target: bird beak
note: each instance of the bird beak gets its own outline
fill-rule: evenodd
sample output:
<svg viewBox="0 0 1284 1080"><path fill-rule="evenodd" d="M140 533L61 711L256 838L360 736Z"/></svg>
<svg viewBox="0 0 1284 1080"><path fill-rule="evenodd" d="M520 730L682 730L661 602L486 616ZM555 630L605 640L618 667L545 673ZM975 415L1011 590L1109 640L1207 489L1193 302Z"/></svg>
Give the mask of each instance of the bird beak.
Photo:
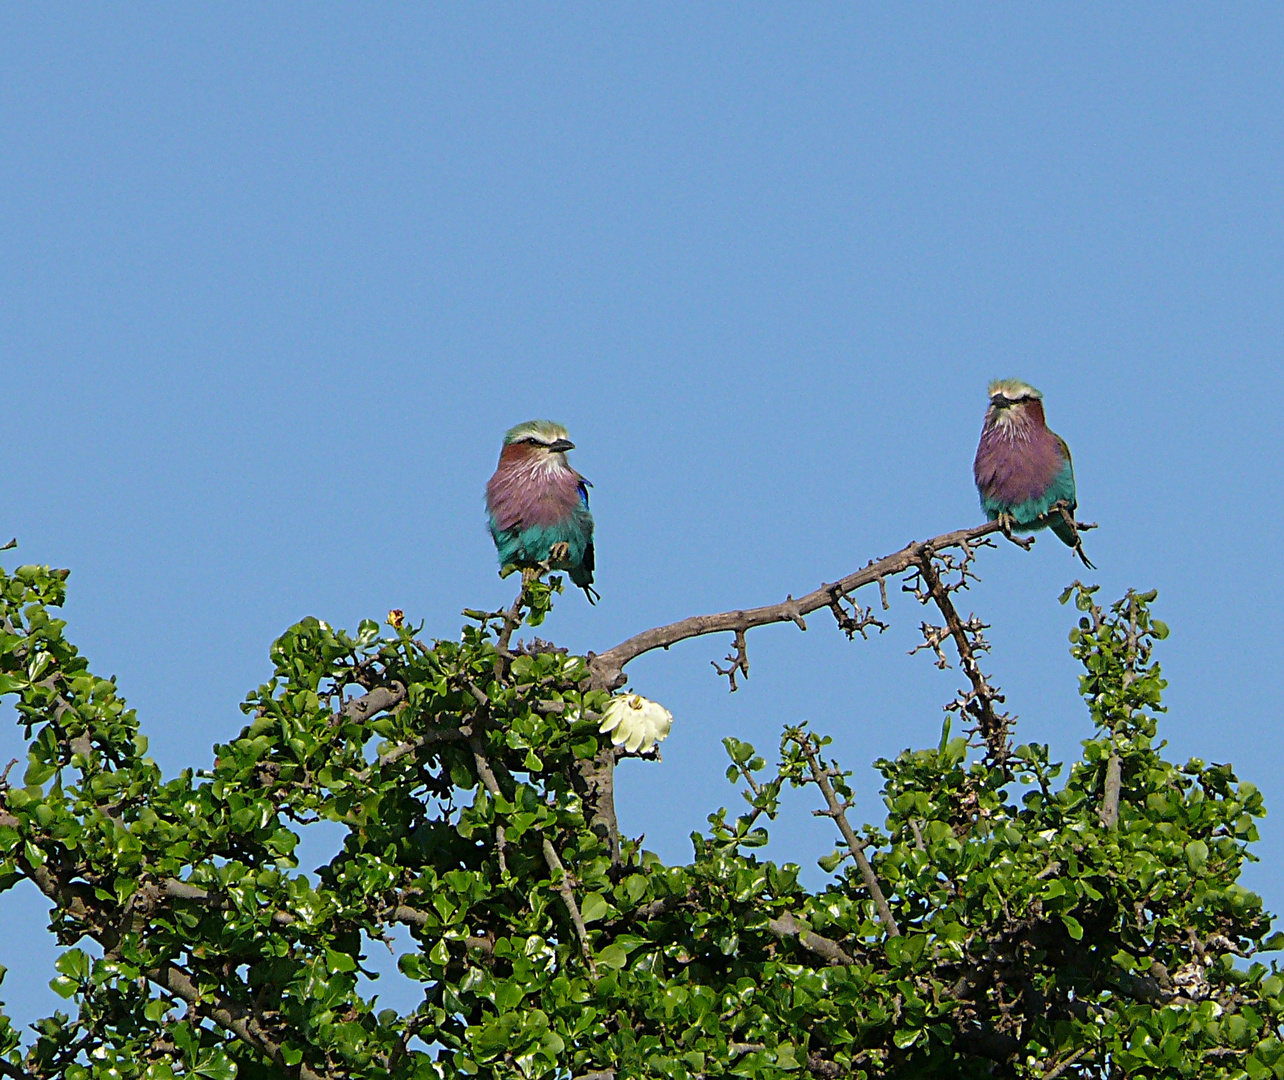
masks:
<svg viewBox="0 0 1284 1080"><path fill-rule="evenodd" d="M556 453L565 452L575 448L573 443L567 439L558 439L548 445L548 451Z"/></svg>

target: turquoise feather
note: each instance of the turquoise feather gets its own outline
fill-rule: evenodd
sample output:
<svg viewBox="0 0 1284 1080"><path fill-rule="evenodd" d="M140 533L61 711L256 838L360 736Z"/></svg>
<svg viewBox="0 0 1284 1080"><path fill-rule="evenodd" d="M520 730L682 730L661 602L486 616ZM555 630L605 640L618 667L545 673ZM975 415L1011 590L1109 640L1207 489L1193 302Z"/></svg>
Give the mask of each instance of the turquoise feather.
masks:
<svg viewBox="0 0 1284 1080"><path fill-rule="evenodd" d="M1075 546L1075 539L1059 516L1055 521L1049 521L1046 516L1056 503L1063 501L1072 507L1076 505L1076 490L1072 464L1068 460L1049 487L1041 494L1014 505L1009 505L993 495L985 494L982 498L982 507L988 518L993 520L1003 513L1009 514L1017 526L1032 531L1050 526L1058 537L1071 546Z"/></svg>
<svg viewBox="0 0 1284 1080"><path fill-rule="evenodd" d="M547 561L554 546L565 542L569 550L565 562L569 569L569 577L575 585L582 587L592 584L594 565L592 546L593 521L585 500L568 518L548 526L539 525L505 530L499 530L493 515L489 516L489 525L501 566L532 564Z"/></svg>

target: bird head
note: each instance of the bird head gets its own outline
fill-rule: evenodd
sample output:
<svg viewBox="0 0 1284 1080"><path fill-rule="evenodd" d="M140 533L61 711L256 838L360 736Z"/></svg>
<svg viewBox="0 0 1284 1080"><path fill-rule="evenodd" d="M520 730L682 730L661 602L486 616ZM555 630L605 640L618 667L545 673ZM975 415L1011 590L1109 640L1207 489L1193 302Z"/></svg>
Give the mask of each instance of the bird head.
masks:
<svg viewBox="0 0 1284 1080"><path fill-rule="evenodd" d="M532 420L515 426L505 434L501 459L506 455L519 455L549 466L566 467L565 453L575 447L569 439L566 428L556 422L545 420Z"/></svg>
<svg viewBox="0 0 1284 1080"><path fill-rule="evenodd" d="M1042 393L1030 385L1015 379L992 380L988 389L990 403L986 416L987 425L996 423L1005 425L1032 419L1035 414L1042 419Z"/></svg>

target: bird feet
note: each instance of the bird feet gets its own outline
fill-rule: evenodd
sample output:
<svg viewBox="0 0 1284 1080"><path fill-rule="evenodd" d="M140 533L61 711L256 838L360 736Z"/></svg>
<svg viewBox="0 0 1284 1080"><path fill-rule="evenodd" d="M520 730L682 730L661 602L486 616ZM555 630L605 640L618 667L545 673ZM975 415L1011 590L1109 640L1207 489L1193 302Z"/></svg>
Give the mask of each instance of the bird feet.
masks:
<svg viewBox="0 0 1284 1080"><path fill-rule="evenodd" d="M1020 537L1014 534L1013 527L1017 524L1014 516L1006 512L1000 512L995 519L999 525L1001 531L1007 540L1023 549L1028 551L1035 541L1033 537Z"/></svg>
<svg viewBox="0 0 1284 1080"><path fill-rule="evenodd" d="M560 563L564 563L568 560L570 551L569 543L565 541L560 541L550 545L547 561L550 565L555 565Z"/></svg>

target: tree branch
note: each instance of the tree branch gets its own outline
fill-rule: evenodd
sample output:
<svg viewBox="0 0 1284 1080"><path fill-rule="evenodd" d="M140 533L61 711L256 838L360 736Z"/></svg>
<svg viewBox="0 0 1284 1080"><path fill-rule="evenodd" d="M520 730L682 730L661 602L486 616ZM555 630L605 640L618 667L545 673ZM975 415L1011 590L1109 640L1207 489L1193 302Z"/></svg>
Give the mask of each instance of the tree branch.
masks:
<svg viewBox="0 0 1284 1080"><path fill-rule="evenodd" d="M821 766L812 738L808 732L798 732L792 736L806 759L814 780L824 796L828 809L816 813L831 817L839 828L858 867L863 880L873 899L879 917L889 937L900 936L900 932L877 878L864 852L864 845L856 835L845 814L845 807L839 801L830 780L831 771Z"/></svg>
<svg viewBox="0 0 1284 1080"><path fill-rule="evenodd" d="M1089 1052L1093 1048L1085 1046L1078 1049L1043 1073L1041 1080L1054 1080L1064 1074L1068 1068Z"/></svg>
<svg viewBox="0 0 1284 1080"><path fill-rule="evenodd" d="M199 1015L205 1015L252 1048L262 1053L282 1070L287 1068L281 1053L281 1044L264 1030L254 1015L215 992L202 991L188 972L170 962L165 962L159 967L146 972L147 978L182 1000ZM305 1061L297 1065L299 1080L323 1080L324 1075L313 1070Z"/></svg>
<svg viewBox="0 0 1284 1080"><path fill-rule="evenodd" d="M789 598L780 603L756 608L692 617L642 632L590 659L590 666L597 688L615 689L624 684L623 669L628 663L647 652L672 645L690 638L721 632L743 633L752 628L790 620L805 629L803 617L822 608L832 609L837 599L867 584L878 583L917 565L924 549L936 551L965 546L1001 530L998 521L981 525L946 533L925 542L916 542L893 554L871 562L865 567L797 599Z"/></svg>
<svg viewBox="0 0 1284 1080"><path fill-rule="evenodd" d="M1102 806L1100 814L1102 824L1108 829L1115 829L1118 819L1122 777L1121 772L1121 760L1117 749L1113 744L1112 734L1112 747L1107 766Z"/></svg>
<svg viewBox="0 0 1284 1080"><path fill-rule="evenodd" d="M570 884L569 876L550 841L546 836L543 840L543 853L550 872L554 875L557 890L568 912L580 942L581 948L592 974L596 978L597 970L591 947L587 937L587 931Z"/></svg>
<svg viewBox="0 0 1284 1080"><path fill-rule="evenodd" d="M803 947L821 957L834 966L848 965L855 963L853 959L837 942L807 930L789 911L776 918L770 919L767 924L772 933L780 939L795 937Z"/></svg>
<svg viewBox="0 0 1284 1080"><path fill-rule="evenodd" d="M988 647L979 635L986 627L973 617L965 623L960 617L950 597L951 587L944 585L936 566L936 550L931 543L922 545L917 562L917 573L925 589L920 591L920 599L931 598L944 618L949 636L953 639L962 667L972 686L956 703L959 708L972 716L986 744L990 760L1001 767L1009 757L1008 732L1010 717L995 712L994 703L1003 701L1003 695L989 684L976 657L977 648L984 649ZM925 626L924 633L928 644L941 656L939 631ZM962 577L952 588L958 588L966 582L971 554L964 546L967 553L960 564L952 568L961 571Z"/></svg>
<svg viewBox="0 0 1284 1080"><path fill-rule="evenodd" d="M474 756L475 764L479 777L492 797L500 797L501 791L496 778L485 755L481 738L477 733L471 733L467 740ZM508 871L506 861L507 842L504 827L496 820L495 834L498 862L501 875L507 875Z"/></svg>

